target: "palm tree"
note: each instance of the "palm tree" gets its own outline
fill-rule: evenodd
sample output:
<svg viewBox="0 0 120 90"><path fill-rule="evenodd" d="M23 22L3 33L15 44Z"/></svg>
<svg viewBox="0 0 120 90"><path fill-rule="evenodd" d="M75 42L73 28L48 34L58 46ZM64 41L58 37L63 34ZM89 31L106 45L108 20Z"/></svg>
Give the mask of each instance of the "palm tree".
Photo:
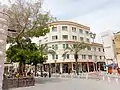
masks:
<svg viewBox="0 0 120 90"><path fill-rule="evenodd" d="M78 61L78 54L81 50L86 48L87 47L89 46L85 43L81 42L74 42L76 43L72 43L74 44L69 46L70 47L65 48L65 51L62 56L65 60L65 58L67 53L69 52L73 52L74 54L74 56L76 67L75 67L77 75L79 75ZM66 51L66 50L70 50L71 51Z"/></svg>
<svg viewBox="0 0 120 90"><path fill-rule="evenodd" d="M56 51L53 49L49 48L48 50L47 48L47 52L46 50L47 54L51 54L52 56L55 55L56 55ZM49 64L49 77L51 77L51 64ZM55 71L56 69L56 61L55 63Z"/></svg>
<svg viewBox="0 0 120 90"><path fill-rule="evenodd" d="M45 62L47 59L47 54L55 55L56 53L56 51L50 47L47 46L47 44L42 44L38 46L39 52L40 57L41 55L40 65L41 63L40 71L41 69L41 76L43 76L42 70L43 62ZM51 77L51 69L50 71L51 65L49 63L49 77Z"/></svg>

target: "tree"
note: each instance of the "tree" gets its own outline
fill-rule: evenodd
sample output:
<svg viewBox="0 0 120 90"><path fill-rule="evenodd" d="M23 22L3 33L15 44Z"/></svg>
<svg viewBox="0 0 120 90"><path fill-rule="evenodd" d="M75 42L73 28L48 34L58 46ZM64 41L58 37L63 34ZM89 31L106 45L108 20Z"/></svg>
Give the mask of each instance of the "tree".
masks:
<svg viewBox="0 0 120 90"><path fill-rule="evenodd" d="M14 58L14 59L19 61L20 61L20 64L23 57L25 57L27 59L25 56L27 55L28 56L26 52L25 54L25 49L26 51L27 52L27 50L22 47L22 42L21 42L23 39L24 38L37 37L47 35L45 34L49 32L49 28L48 23L53 22L55 18L52 17L49 12L43 12L42 5L42 0L37 0L34 2L30 2L27 0L15 0L15 2L10 2L11 5L10 6L7 11L7 13L9 16L9 29L12 30L16 31L14 35L10 36L9 34L7 42L13 44L11 48L15 48L16 52L16 53L12 54L11 58L15 57ZM10 49L6 53L11 52ZM9 55L10 55L9 53L8 57L9 59ZM19 57L19 60L18 59L17 57ZM19 54L16 54L17 52ZM19 52L20 51L22 52ZM36 55L36 52L35 53Z"/></svg>
<svg viewBox="0 0 120 90"><path fill-rule="evenodd" d="M79 74L78 61L78 55L81 50L86 48L87 47L89 46L85 43L81 42L76 42L74 43L72 44L74 45L71 45L66 48L65 47L65 51L63 54L62 56L65 60L66 55L69 51L66 51L66 50L70 50L71 51L69 52L73 52L76 66L75 69L76 67L76 72L78 76Z"/></svg>
<svg viewBox="0 0 120 90"><path fill-rule="evenodd" d="M43 71L42 70L43 66L43 62L45 62L47 58L47 50L49 47L48 48L47 44L42 45L44 44L42 44L38 46L38 49L40 57L40 61L38 62L42 65L40 65L41 77L43 77Z"/></svg>
<svg viewBox="0 0 120 90"><path fill-rule="evenodd" d="M30 58L28 63L34 65L35 67L35 77L37 74L37 66L39 63L43 63L46 59L44 55L41 56L41 53L43 53L38 51L40 50L35 50L37 51L31 51L31 53ZM41 76L43 75L42 73ZM41 71L42 71L42 70L41 69Z"/></svg>
<svg viewBox="0 0 120 90"><path fill-rule="evenodd" d="M20 39L22 39L24 37L37 37L47 35L45 34L49 32L49 28L48 23L49 23L55 19L48 13L50 12L44 12L43 14L42 6L42 2L41 0L37 0L34 2L32 2L32 3L27 0L15 0L15 2L13 3L11 3L10 7L9 7L7 12L10 18L9 19L9 29L15 30L16 32L16 33L13 38L13 36L8 36L8 42L13 42L13 41L18 43L19 44Z"/></svg>
<svg viewBox="0 0 120 90"><path fill-rule="evenodd" d="M25 70L25 66L26 62L28 62L30 58L31 52L32 51L36 51L37 49L36 44L35 43L31 43L31 40L28 38L22 38L24 39L20 40L20 45L19 47L18 43L12 44L11 45L6 52L7 56L7 60L11 62L19 62L19 73L22 74Z"/></svg>
<svg viewBox="0 0 120 90"><path fill-rule="evenodd" d="M42 64L41 68L40 66L41 72L41 76L43 76L42 70L43 62L45 62L46 59L47 61L47 57L45 57L49 54L53 55L57 53L52 49L52 48L47 46L47 44L41 44L40 46L39 44L38 50L39 48L39 52L42 58L41 57L40 64ZM49 77L51 77L51 69L50 71L51 65L49 63Z"/></svg>

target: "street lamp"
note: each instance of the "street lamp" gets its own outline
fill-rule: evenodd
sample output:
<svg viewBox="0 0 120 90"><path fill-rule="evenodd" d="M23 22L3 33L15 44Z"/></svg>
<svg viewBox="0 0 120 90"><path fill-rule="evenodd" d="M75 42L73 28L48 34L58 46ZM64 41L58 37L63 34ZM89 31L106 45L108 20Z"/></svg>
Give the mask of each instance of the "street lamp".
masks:
<svg viewBox="0 0 120 90"><path fill-rule="evenodd" d="M3 79L4 67L5 56L6 42L7 37L8 23L8 18L9 18L7 14L6 13L6 7L5 7L1 5L0 6L0 90L2 90L2 83Z"/></svg>
<svg viewBox="0 0 120 90"><path fill-rule="evenodd" d="M90 35L90 37L93 41L92 43L94 44L94 40L96 36L96 34L91 32L89 33ZM94 59L94 64L95 62L94 69L95 72L95 67L97 71L97 62L95 57L95 53L93 51Z"/></svg>
<svg viewBox="0 0 120 90"><path fill-rule="evenodd" d="M94 42L94 38L95 40L96 34L91 32L89 33L91 38L92 40L93 38L93 44Z"/></svg>

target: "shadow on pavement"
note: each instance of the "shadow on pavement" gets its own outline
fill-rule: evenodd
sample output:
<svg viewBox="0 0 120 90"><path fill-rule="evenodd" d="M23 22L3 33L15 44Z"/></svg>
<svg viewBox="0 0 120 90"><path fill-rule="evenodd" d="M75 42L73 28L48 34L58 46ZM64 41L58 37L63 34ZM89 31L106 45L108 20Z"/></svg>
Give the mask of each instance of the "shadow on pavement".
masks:
<svg viewBox="0 0 120 90"><path fill-rule="evenodd" d="M64 81L62 79L56 78L43 78L39 77L35 79L35 84L41 84L50 83L54 83Z"/></svg>

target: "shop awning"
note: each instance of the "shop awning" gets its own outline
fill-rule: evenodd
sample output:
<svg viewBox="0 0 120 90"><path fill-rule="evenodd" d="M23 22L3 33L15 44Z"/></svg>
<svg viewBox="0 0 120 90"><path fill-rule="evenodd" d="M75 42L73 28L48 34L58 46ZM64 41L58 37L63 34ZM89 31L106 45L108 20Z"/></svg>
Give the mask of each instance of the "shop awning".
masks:
<svg viewBox="0 0 120 90"><path fill-rule="evenodd" d="M117 64L113 63L106 65L108 67L113 67L113 68L117 66Z"/></svg>

